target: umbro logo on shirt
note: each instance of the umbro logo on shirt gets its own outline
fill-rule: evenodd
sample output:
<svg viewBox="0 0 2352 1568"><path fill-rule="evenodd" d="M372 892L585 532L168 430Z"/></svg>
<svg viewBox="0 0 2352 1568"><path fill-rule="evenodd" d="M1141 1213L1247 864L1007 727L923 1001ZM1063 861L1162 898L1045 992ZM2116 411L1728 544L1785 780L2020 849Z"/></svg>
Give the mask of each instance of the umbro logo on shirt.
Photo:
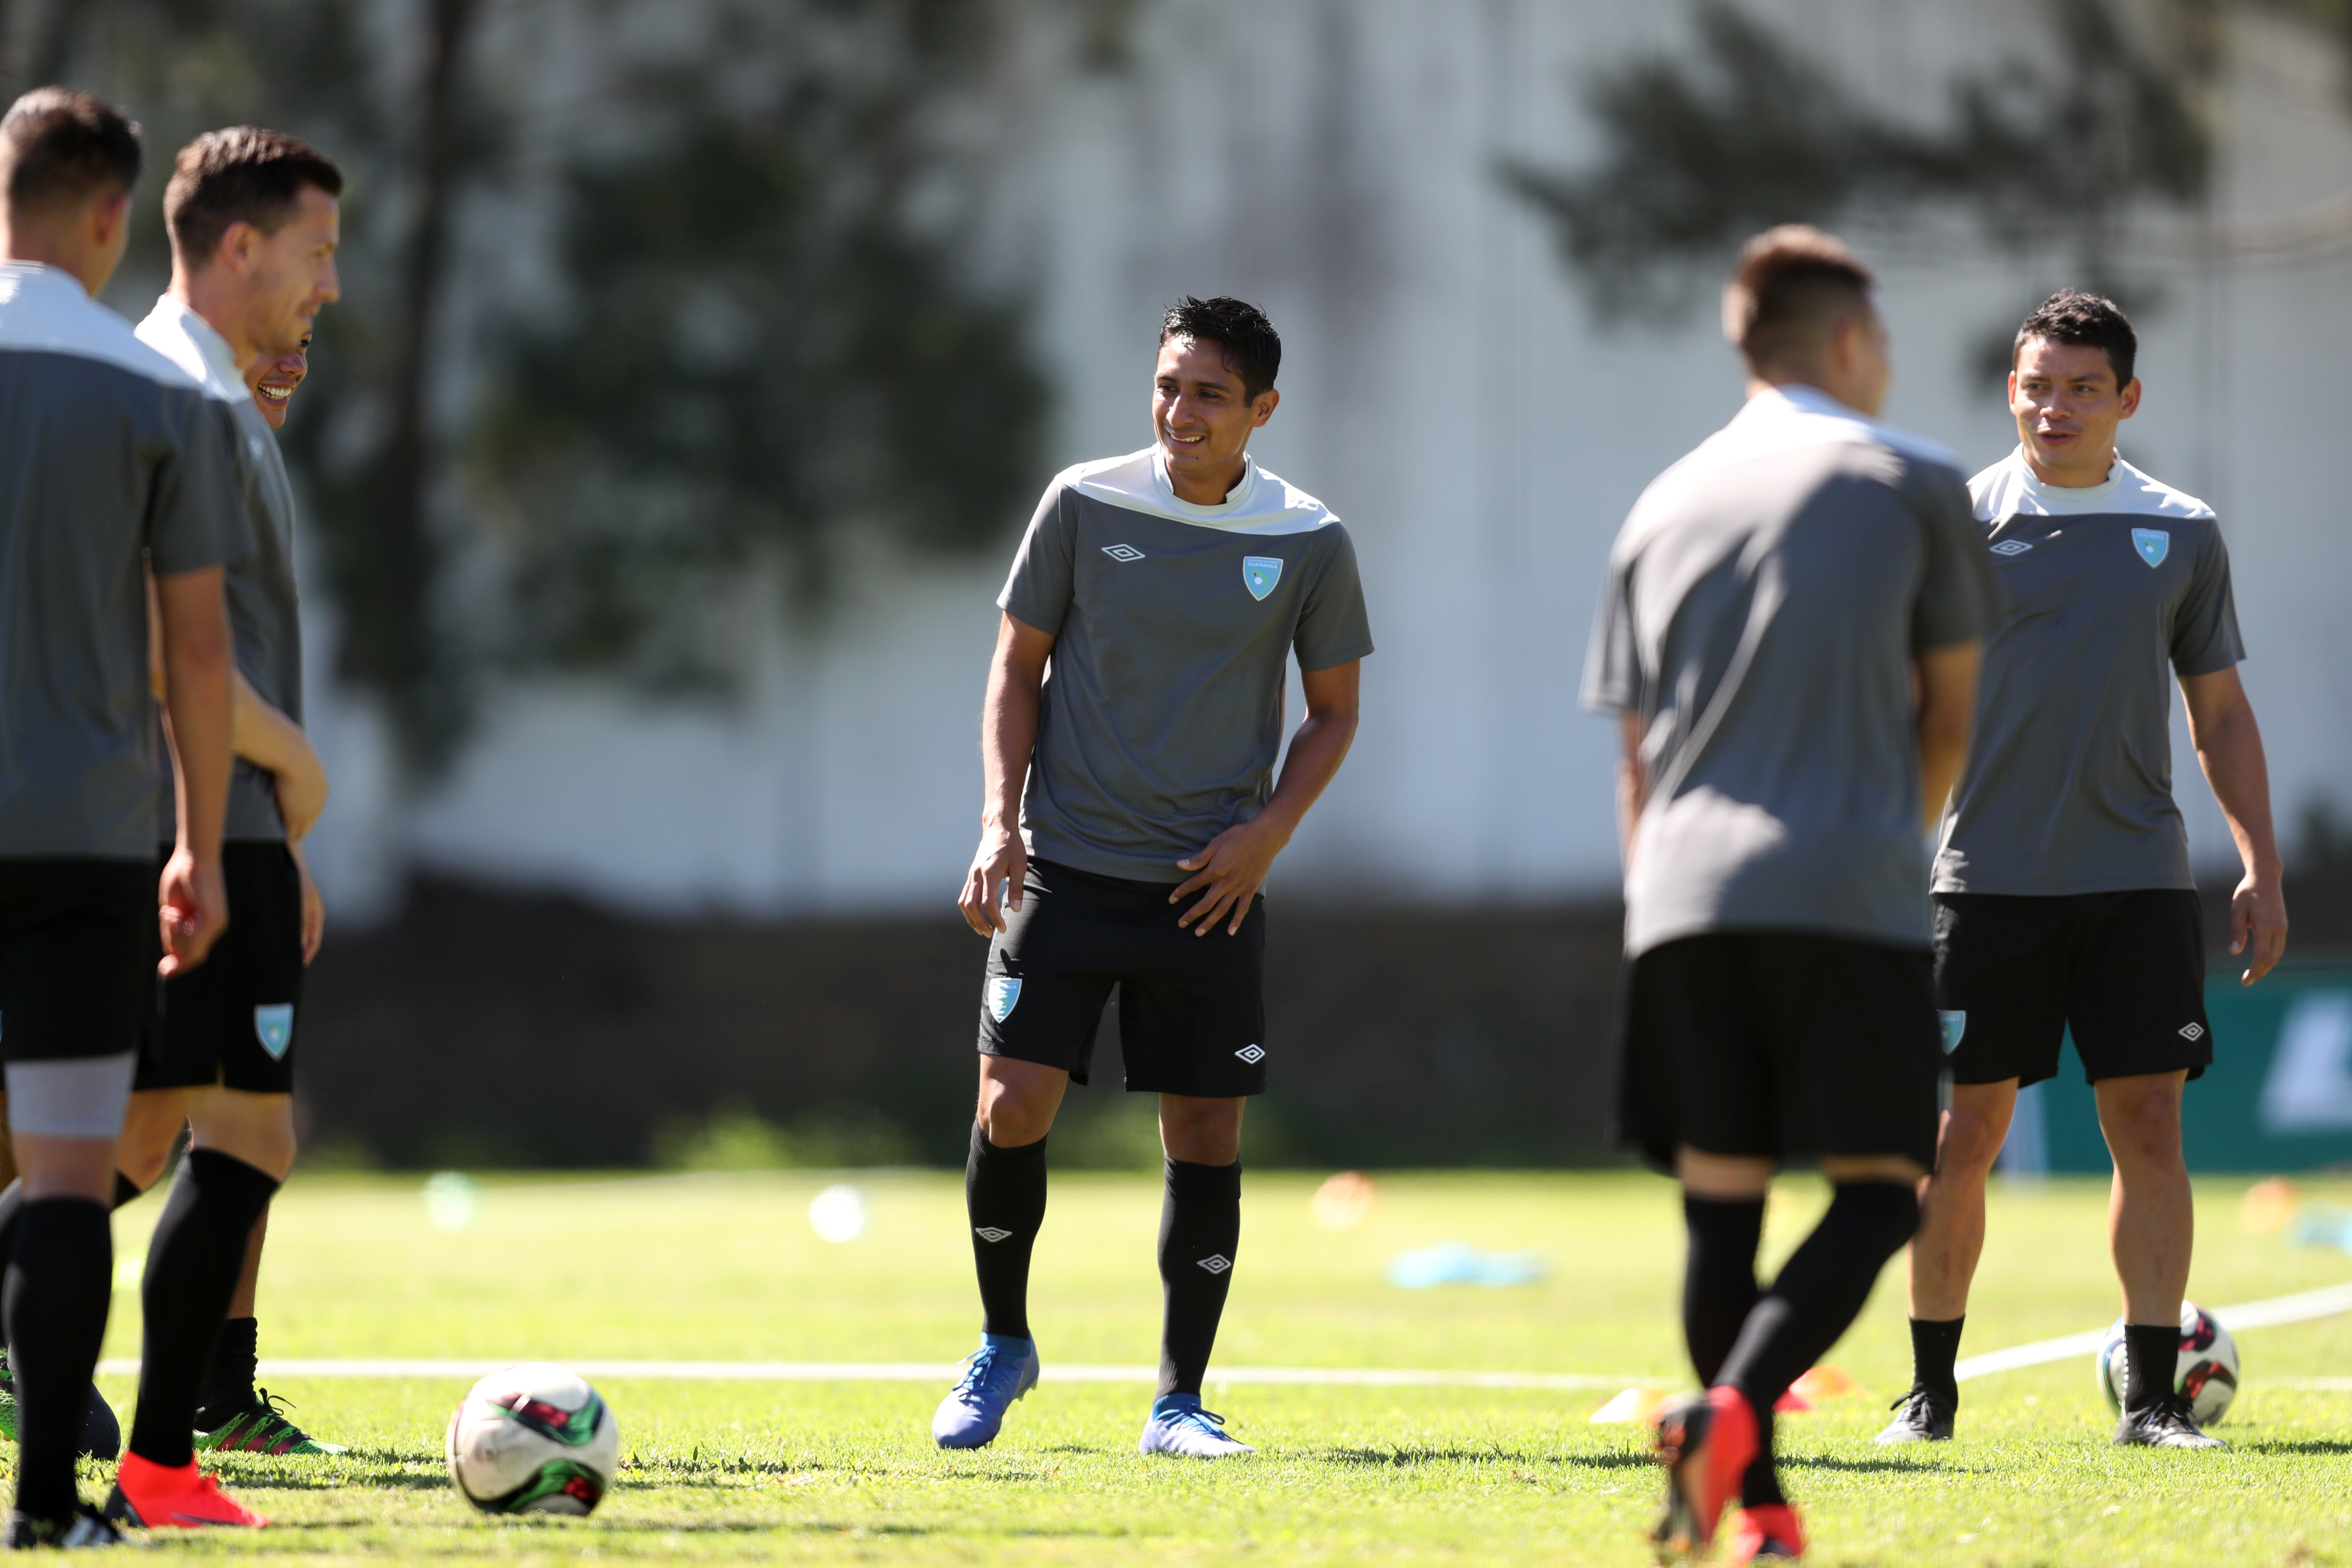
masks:
<svg viewBox="0 0 2352 1568"><path fill-rule="evenodd" d="M1198 1260L1198 1265L1213 1275L1220 1275L1231 1268L1233 1265L1230 1260L1222 1255L1213 1255L1209 1258Z"/></svg>
<svg viewBox="0 0 2352 1568"><path fill-rule="evenodd" d="M2206 1031L2200 1024L2193 1022L2177 1031L2181 1037L2193 1042L2202 1037Z"/></svg>
<svg viewBox="0 0 2352 1568"><path fill-rule="evenodd" d="M1145 553L1124 542L1112 545L1102 547L1102 552L1118 562L1126 563L1144 558Z"/></svg>
<svg viewBox="0 0 2352 1568"><path fill-rule="evenodd" d="M1234 1053L1239 1058L1253 1065L1265 1058L1267 1053L1258 1045L1252 1044Z"/></svg>
<svg viewBox="0 0 2352 1568"><path fill-rule="evenodd" d="M2002 556L2012 556L2025 552L2033 547L2031 543L2011 539L1991 547L1992 552Z"/></svg>
<svg viewBox="0 0 2352 1568"><path fill-rule="evenodd" d="M999 1242L1010 1237L1013 1233L996 1227L975 1227L975 1234L983 1240L992 1243Z"/></svg>

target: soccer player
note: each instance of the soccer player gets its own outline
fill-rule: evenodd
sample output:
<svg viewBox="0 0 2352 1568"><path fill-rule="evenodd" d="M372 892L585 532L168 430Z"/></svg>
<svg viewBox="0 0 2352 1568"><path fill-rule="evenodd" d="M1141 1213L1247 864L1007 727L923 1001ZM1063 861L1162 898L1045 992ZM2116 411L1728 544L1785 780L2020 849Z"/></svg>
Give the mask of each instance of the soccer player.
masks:
<svg viewBox="0 0 2352 1568"><path fill-rule="evenodd" d="M992 937L979 1023L980 1090L967 1172L968 1209L984 1320L981 1346L932 1423L942 1448L985 1446L1040 1373L1025 1300L1032 1249L1046 1205L1045 1139L1068 1083L1087 1083L1099 1016L1117 986L1127 1089L1159 1094L1166 1181L1158 1256L1165 1292L1160 1379L1139 1448L1208 1458L1252 1453L1201 1405L1200 1392L1237 1255L1244 1100L1265 1089L1263 884L1276 856L1341 764L1357 724L1360 661L1372 650L1351 541L1328 507L1255 464L1247 443L1275 413L1281 341L1262 311L1236 299L1185 300L1165 313L1150 401L1154 446L1066 469L1045 490L1006 583L982 714L983 834L958 902L973 931ZM1280 772L1286 661L1296 653L1307 709Z"/></svg>
<svg viewBox="0 0 2352 1568"><path fill-rule="evenodd" d="M247 550L230 420L189 377L92 300L121 261L141 155L136 129L121 112L84 94L44 87L16 100L0 130L0 1050L5 1050L8 1122L22 1189L0 1289L19 1405L16 1504L5 1531L9 1547L110 1545L117 1531L75 1495L75 1455L112 1290L108 1206L134 1061L155 1005L155 976L186 973L204 959L227 919L219 847L229 783L233 649L221 571ZM152 569L160 648L170 683L165 733L176 779L173 850L158 882L153 849L163 768L150 698L148 574ZM210 1506L219 1494L189 1460L174 1494Z"/></svg>
<svg viewBox="0 0 2352 1568"><path fill-rule="evenodd" d="M1976 517L2002 592L2003 619L1987 644L1976 747L1945 820L1935 871L1937 1000L1951 1046L1952 1098L1908 1270L1916 1381L1881 1443L1948 1439L1958 1404L1955 1362L1985 1227L1984 1188L2021 1088L2056 1074L2062 1035L2071 1027L2115 1165L2108 1238L2123 1296L2128 1385L2115 1442L2169 1447L2222 1447L2198 1428L2173 1383L2194 1220L2179 1128L2184 1085L2212 1061L2200 908L2171 782L2168 666L2182 694L2200 761L2226 816L2245 872L2232 898L2231 952L2246 954L2249 985L2278 961L2287 931L2260 731L2235 668L2242 656L2225 547L2212 510L2141 472L2116 454L2116 429L2141 403L2133 326L2109 300L2066 290L2038 306L2018 331L2008 389L2021 445L1970 482Z"/></svg>
<svg viewBox="0 0 2352 1568"><path fill-rule="evenodd" d="M1923 837L1959 767L1991 587L1953 458L1876 420L1892 373L1871 276L1837 239L1794 226L1750 240L1725 292L1724 322L1748 371L1748 402L1728 425L1652 482L1618 534L1586 676L1586 704L1620 715L1628 980L1620 1116L1624 1141L1681 1180L1689 1244L1682 1308L1687 1345L1705 1391L1663 1413L1657 1447L1670 1477L1657 1539L1667 1552L1706 1551L1731 1499L1742 1505L1729 1562L1799 1559L1803 1531L1773 1471L1771 1409L1793 1379L1837 1342L1918 1219L1915 1184L1934 1158L1941 1055L1932 994ZM1769 1184L1777 1167L1817 1161L1835 1194L1823 1219L1760 1294L1754 1269Z"/></svg>
<svg viewBox="0 0 2352 1568"><path fill-rule="evenodd" d="M266 407L249 381L284 356L300 353L319 310L340 296L335 262L342 177L333 163L298 140L272 131L242 126L199 135L181 151L163 201L174 274L138 332L230 407L240 431L255 552L228 572L226 585L236 634L236 755L223 866L236 921L202 971L167 984L158 1047L142 1059L121 1142L125 1186L143 1190L158 1181L184 1122L192 1131L188 1172L217 1209L190 1221L210 1253L152 1251L147 1289L176 1301L210 1301L230 1320L187 1325L188 1346L201 1352L188 1394L205 1448L278 1454L341 1452L306 1435L253 1385L258 1329L249 1303L269 1198L295 1156L291 1093L301 980L321 910L298 848L329 793L324 769L303 731L299 594L295 574L293 495ZM130 1451L139 1458L152 1397L163 1463L178 1464L188 1433L161 1442L161 1414L182 1403L176 1382L150 1395L146 1358Z"/></svg>

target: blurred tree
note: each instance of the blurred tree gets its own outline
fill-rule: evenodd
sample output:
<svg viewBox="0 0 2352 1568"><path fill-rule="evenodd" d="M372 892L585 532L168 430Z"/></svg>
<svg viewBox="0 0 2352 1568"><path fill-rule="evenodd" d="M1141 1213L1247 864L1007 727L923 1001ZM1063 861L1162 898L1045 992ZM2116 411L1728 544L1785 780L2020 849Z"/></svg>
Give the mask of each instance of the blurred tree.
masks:
<svg viewBox="0 0 2352 1568"><path fill-rule="evenodd" d="M2213 159L2205 100L2218 55L2215 0L2172 0L2145 26L2129 26L2111 0L2057 0L2043 12L2051 42L2032 58L1950 77L1943 125L1882 112L1801 49L1726 0L1699 0L1696 57L1636 59L1598 74L1584 93L1608 150L1594 168L1560 172L1511 160L1502 177L1555 222L1562 255L1583 281L1596 314L1679 315L1700 279L1712 280L1740 239L1777 222L1807 221L1896 233L1931 230L1946 214L1972 214L1985 236L2011 246L2061 235L2084 276L2109 277L2125 219L2142 203L2193 205L2206 195Z"/></svg>

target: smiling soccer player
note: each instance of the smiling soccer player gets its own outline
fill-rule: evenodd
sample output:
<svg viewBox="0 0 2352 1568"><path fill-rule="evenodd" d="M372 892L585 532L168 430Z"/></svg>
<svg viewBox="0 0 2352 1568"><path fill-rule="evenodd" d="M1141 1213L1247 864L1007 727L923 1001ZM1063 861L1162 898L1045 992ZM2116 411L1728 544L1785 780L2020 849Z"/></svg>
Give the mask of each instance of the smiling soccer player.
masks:
<svg viewBox="0 0 2352 1568"><path fill-rule="evenodd" d="M2246 984L2262 978L2283 952L2286 927L2261 735L2235 667L2242 658L2226 550L2211 508L2143 474L2116 453L2116 430L2141 405L2134 328L2109 300L2064 290L2038 307L2018 331L2008 386L2021 445L1969 486L2005 602L1985 651L1975 745L1945 820L1936 868L1937 985L1955 1086L1909 1266L1916 1383L1881 1443L1948 1439L1958 1398L1954 1371L1970 1281L1984 1241L1984 1187L2022 1087L2056 1074L2062 1037L2071 1027L2115 1164L2110 1239L2126 1321L2128 1384L2115 1442L2169 1447L2214 1447L2172 1385L2194 1221L2179 1122L2184 1085L2212 1061L2200 908L2170 776L2168 669L2185 699L2192 740L2244 864L2232 903L2231 952L2247 953Z"/></svg>
<svg viewBox="0 0 2352 1568"><path fill-rule="evenodd" d="M1031 1251L1045 1209L1045 1139L1068 1083L1087 1083L1096 1029L1117 986L1127 1089L1158 1093L1166 1167L1159 1258L1166 1300L1159 1390L1140 1449L1209 1458L1253 1452L1201 1407L1200 1391L1237 1256L1243 1105L1265 1087L1263 885L1273 861L1340 765L1356 729L1359 661L1372 650L1351 542L1327 507L1255 464L1246 447L1276 410L1280 340L1257 308L1222 298L1183 300L1166 313L1152 388L1153 447L1066 470L1051 483L1023 541L1008 583L982 715L983 834L959 901L966 921L991 942L980 1020L980 1095L967 1173L968 1207L984 1316L982 1343L933 1420L940 1447L983 1447L1039 1374L1025 1300ZM1307 708L1278 778L1286 663L1296 653Z"/></svg>

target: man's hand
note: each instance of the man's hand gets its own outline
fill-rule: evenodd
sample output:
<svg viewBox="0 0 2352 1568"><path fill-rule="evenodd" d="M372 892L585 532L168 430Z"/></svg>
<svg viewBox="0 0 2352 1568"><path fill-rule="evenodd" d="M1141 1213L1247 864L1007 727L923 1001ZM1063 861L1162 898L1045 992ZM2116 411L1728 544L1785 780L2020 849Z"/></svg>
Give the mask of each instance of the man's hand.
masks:
<svg viewBox="0 0 2352 1568"><path fill-rule="evenodd" d="M299 842L314 827L330 795L330 784L322 764L307 736L299 729L292 729L292 742L271 772L277 801L289 842Z"/></svg>
<svg viewBox="0 0 2352 1568"><path fill-rule="evenodd" d="M2247 953L2250 964L2242 973L2241 985L2252 985L2263 978L2282 957L2289 927L2278 878L2249 874L2238 884L2231 901L2231 935L2228 951L2233 955Z"/></svg>
<svg viewBox="0 0 2352 1568"><path fill-rule="evenodd" d="M1289 836L1264 815L1220 833L1202 850L1175 862L1180 868L1195 873L1173 889L1169 901L1176 904L1196 890L1203 891L1200 901L1178 918L1179 926L1194 924L1194 935L1202 937L1230 910L1227 934L1237 934L1276 856L1286 844Z"/></svg>
<svg viewBox="0 0 2352 1568"><path fill-rule="evenodd" d="M999 905L999 889L1008 888L1003 903L1016 913L1022 907L1026 862L1025 846L1017 829L999 826L985 831L957 904L971 929L984 937L1007 928L1006 919Z"/></svg>
<svg viewBox="0 0 2352 1568"><path fill-rule="evenodd" d="M167 979L199 965L228 923L228 906L221 868L217 859L200 864L184 842L168 860L159 883L159 916L164 953L157 972Z"/></svg>
<svg viewBox="0 0 2352 1568"><path fill-rule="evenodd" d="M314 960L322 943L324 918L323 901L299 842L289 842L289 850L298 872L300 893L300 944L302 962L306 968Z"/></svg>

